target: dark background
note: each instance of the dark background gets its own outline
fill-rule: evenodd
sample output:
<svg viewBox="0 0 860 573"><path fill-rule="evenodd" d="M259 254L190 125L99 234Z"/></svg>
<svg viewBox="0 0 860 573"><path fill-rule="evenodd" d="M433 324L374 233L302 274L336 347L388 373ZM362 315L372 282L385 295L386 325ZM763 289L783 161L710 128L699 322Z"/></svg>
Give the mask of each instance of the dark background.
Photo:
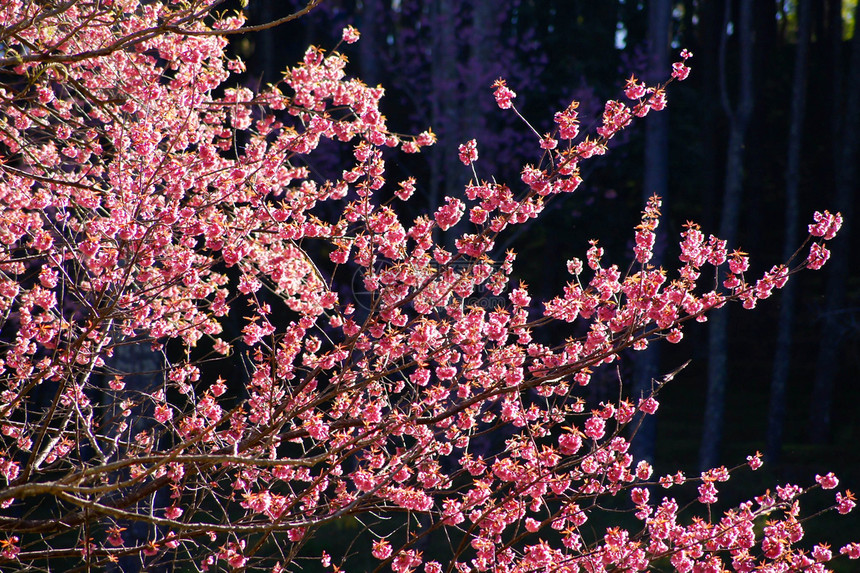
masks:
<svg viewBox="0 0 860 573"><path fill-rule="evenodd" d="M393 130L416 134L431 125L440 142L417 157L394 157L389 163L389 180L415 175L422 196L415 208L430 211L448 195L460 196L472 173L457 161L457 145L475 137L479 142L478 176L517 186L521 165L540 159L536 136L512 113L496 108L490 84L501 76L518 95L515 104L540 134L552 129L552 114L577 98L584 128L596 127L606 98L624 99L621 89L631 73L652 83L665 81L681 47L694 52L688 81L670 86L668 109L637 123L613 142L611 153L584 164L585 183L574 194L552 204L543 217L508 236L498 248L514 247L519 255L515 274L545 300L565 283L565 259L583 255L589 239L599 237L610 259L623 265L629 260L632 234L645 198L655 192L665 197L658 252L667 268L677 267L677 240L687 219L752 255L751 278L786 260L804 240L813 210L843 211L847 224L832 245L831 262L821 271L807 271L791 279L788 290L760 303L752 314L735 307L715 314L708 323L689 327L682 344L628 357L620 374L633 393L650 386L650 380L691 358L693 363L666 388L656 425L644 428L635 445L640 456L653 459L659 473L738 463L757 450L766 453L766 468L735 485L740 495L789 481L808 485L815 474L836 471L844 487L860 489L860 390L860 274L853 205L856 199L860 97L860 42L854 36L856 1L724 1L399 0L325 1L308 15L268 31L234 38L233 49L249 63L243 82L252 87L279 80L281 70L298 60L309 43L331 49L348 23L362 31L360 43L342 48L350 59L350 73L386 88L383 109ZM272 21L304 6L304 2L253 0L247 11L251 24ZM855 525L821 523L834 545L860 533ZM338 156L324 153L312 165L320 174L337 173ZM592 392L617 393L617 374L611 371Z"/></svg>

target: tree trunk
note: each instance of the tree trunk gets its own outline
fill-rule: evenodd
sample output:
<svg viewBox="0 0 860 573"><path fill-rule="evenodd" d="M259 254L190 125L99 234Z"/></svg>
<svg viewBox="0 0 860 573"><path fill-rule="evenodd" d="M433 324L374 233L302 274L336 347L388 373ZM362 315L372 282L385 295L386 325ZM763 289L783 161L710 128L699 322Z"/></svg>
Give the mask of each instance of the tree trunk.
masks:
<svg viewBox="0 0 860 573"><path fill-rule="evenodd" d="M276 57L277 33L276 29L267 29L254 34L253 59L250 78L254 83L259 82L258 86L264 86L268 82L276 82L279 77L278 61ZM250 3L248 12L251 24L260 24L273 21L277 17L272 2L262 1Z"/></svg>
<svg viewBox="0 0 860 573"><path fill-rule="evenodd" d="M838 370L841 343L844 339L846 327L841 310L844 305L846 284L849 268L850 241L856 187L858 154L860 143L857 132L860 127L860 49L860 33L855 29L851 45L850 63L843 105L834 105L834 128L833 141L837 143L834 154L836 191L835 208L841 211L845 222L838 238L833 242L831 257L827 267L826 290L822 325L811 404L809 436L814 443L823 443L831 440L832 426L833 389ZM836 84L838 84L841 42L834 40L836 72ZM854 23L860 18L860 2L855 8ZM843 99L837 94L833 101L838 102Z"/></svg>
<svg viewBox="0 0 860 573"><path fill-rule="evenodd" d="M113 355L107 362L109 372L122 377L126 388L135 390L143 394L151 394L161 387L164 377L161 356L152 350L148 339L131 343L121 342L114 347ZM113 426L105 429L105 435L114 434L120 441L139 434L143 431L151 432L154 422L151 412L141 412L139 406L132 407L132 413L126 417L121 416L122 406L114 401L110 406L110 415L105 418L114 421ZM150 527L142 521L118 523L128 529L123 535L128 546L144 545L150 537ZM138 553L121 557L108 570L113 572L132 573L143 570L143 561ZM131 427L119 435L118 424L124 420ZM126 459L129 454L121 450L114 453L113 459ZM101 395L103 401L113 399L106 393ZM164 503L158 505L154 503L152 507L161 507Z"/></svg>
<svg viewBox="0 0 860 573"><path fill-rule="evenodd" d="M451 0L434 0L431 4L432 46L431 72L433 96L431 100L431 125L438 130L438 143L429 155L430 167L430 181L429 208L435 210L443 201L443 196L451 194L452 184L450 175L456 171L458 163L456 125L458 98L456 94L457 80L457 46L456 19L453 15L457 8Z"/></svg>
<svg viewBox="0 0 860 573"><path fill-rule="evenodd" d="M362 0L358 6L358 19L356 25L361 34L361 41L357 44L360 56L361 78L367 85L374 86L380 83L379 63L380 59L376 51L384 48L384 39L380 39L379 20L384 8L380 0Z"/></svg>
<svg viewBox="0 0 860 573"><path fill-rule="evenodd" d="M714 229L718 225L719 206L723 188L722 173L723 167L721 150L725 145L720 133L719 126L722 122L719 100L720 84L719 64L721 39L724 32L722 2L706 2L698 8L697 42L694 46L695 73L700 86L698 96L701 112L701 169L697 182L702 192L700 222L703 228Z"/></svg>
<svg viewBox="0 0 860 573"><path fill-rule="evenodd" d="M792 256L800 241L799 216L799 191L802 139L806 105L807 71L811 24L811 0L800 0L798 7L798 31L793 82L786 173L786 195L784 219L785 233L782 260L786 261ZM765 451L767 460L771 463L779 463L783 439L787 380L790 372L792 337L796 299L796 280L789 280L783 289L780 298L781 302L774 359L770 396L766 447Z"/></svg>
<svg viewBox="0 0 860 573"><path fill-rule="evenodd" d="M658 114L650 114L646 120L646 134L643 197L645 201L655 193L663 198L664 212L668 205L668 115L665 111ZM672 3L668 0L651 0L649 4L648 27L648 63L647 82L650 86L662 80L669 69L669 52L671 37L671 25ZM660 345L652 345L644 351L636 355L633 388L634 399L651 394L652 380L659 376ZM653 461L656 441L656 420L654 416L646 416L632 443L635 458ZM659 267L663 261L666 241L657 239L652 264ZM665 226L659 234L665 236Z"/></svg>
<svg viewBox="0 0 860 573"><path fill-rule="evenodd" d="M743 159L746 134L753 109L753 38L752 7L750 2L739 2L739 17L732 19L732 2L726 2L720 52L721 101L724 111L729 118L730 126L726 165L725 184L719 236L730 245L736 243L743 186ZM728 307L712 313L710 320L708 354L708 383L702 440L700 448L699 465L703 470L718 465L723 434L725 393L728 374L727 369ZM726 64L729 23L734 24L732 33L737 35L739 44L739 74L738 79L739 89L738 100L734 109L729 100L726 72Z"/></svg>

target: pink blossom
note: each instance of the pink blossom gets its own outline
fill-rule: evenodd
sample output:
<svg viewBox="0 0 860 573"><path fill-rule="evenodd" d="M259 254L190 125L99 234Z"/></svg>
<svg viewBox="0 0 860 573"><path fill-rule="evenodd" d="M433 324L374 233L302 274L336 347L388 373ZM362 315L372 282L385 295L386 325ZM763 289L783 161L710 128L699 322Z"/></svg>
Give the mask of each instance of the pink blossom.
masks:
<svg viewBox="0 0 860 573"><path fill-rule="evenodd" d="M464 213L464 203L458 199L450 197L446 197L446 204L438 209L435 215L435 219L437 223L442 230L447 230L454 226L460 219Z"/></svg>
<svg viewBox="0 0 860 573"><path fill-rule="evenodd" d="M685 80L688 76L690 72L690 68L682 62L677 62L672 65L673 67L672 77L680 81Z"/></svg>
<svg viewBox="0 0 860 573"><path fill-rule="evenodd" d="M5 479L7 483L13 482L18 476L20 472L20 467L18 462L6 459L0 456L0 473Z"/></svg>
<svg viewBox="0 0 860 573"><path fill-rule="evenodd" d="M556 148L558 144L558 141L550 136L549 134L545 134L541 140L540 145L541 149L547 150L551 150Z"/></svg>
<svg viewBox="0 0 860 573"><path fill-rule="evenodd" d="M502 109L507 109L511 108L513 99L516 98L516 93L506 86L506 83L504 79L499 79L494 82L493 87L495 88L494 95L498 106Z"/></svg>
<svg viewBox="0 0 860 573"><path fill-rule="evenodd" d="M635 76L631 75L631 77L626 81L625 94L628 99L634 100L642 98L647 92L646 87L644 83L637 82Z"/></svg>
<svg viewBox="0 0 860 573"><path fill-rule="evenodd" d="M832 553L830 549L828 544L816 544L813 549L812 554L813 558L818 562L826 562L832 560Z"/></svg>
<svg viewBox="0 0 860 573"><path fill-rule="evenodd" d="M558 128L558 137L562 139L571 140L576 138L579 132L579 127L578 114L577 110L579 103L574 100L564 111L556 112L554 116L554 121Z"/></svg>
<svg viewBox="0 0 860 573"><path fill-rule="evenodd" d="M165 516L169 519L176 519L183 514L183 510L176 506L170 506L165 511Z"/></svg>
<svg viewBox="0 0 860 573"><path fill-rule="evenodd" d="M637 463L636 470L636 476L641 480L646 480L650 479L653 472L653 469L650 463L644 460L642 460Z"/></svg>
<svg viewBox="0 0 860 573"><path fill-rule="evenodd" d="M784 501L789 501L795 498L802 493L803 489L798 486L790 484L786 484L785 486L777 486L777 493L779 498Z"/></svg>
<svg viewBox="0 0 860 573"><path fill-rule="evenodd" d="M818 243L812 243L807 260L807 267L814 270L820 269L826 262L829 258L830 252L826 247Z"/></svg>
<svg viewBox="0 0 860 573"><path fill-rule="evenodd" d="M343 29L342 36L343 41L349 44L356 43L359 39L360 35L357 29L351 26L347 26L347 27Z"/></svg>
<svg viewBox="0 0 860 573"><path fill-rule="evenodd" d="M666 99L665 93L663 90L657 89L652 94L648 100L648 104L650 108L656 111L660 111L664 109L667 104Z"/></svg>
<svg viewBox="0 0 860 573"><path fill-rule="evenodd" d="M736 250L729 256L729 267L731 272L735 274L740 274L749 269L749 259L746 253Z"/></svg>
<svg viewBox="0 0 860 573"><path fill-rule="evenodd" d="M647 414L655 414L659 406L659 402L652 397L649 397L644 399L640 399L638 407L639 409Z"/></svg>
<svg viewBox="0 0 860 573"><path fill-rule="evenodd" d="M459 159L465 166L475 162L478 158L477 143L475 139L472 139L467 142L459 146Z"/></svg>
<svg viewBox="0 0 860 573"><path fill-rule="evenodd" d="M160 552L159 544L153 541L148 541L140 551L143 555L151 557L156 555Z"/></svg>
<svg viewBox="0 0 860 573"><path fill-rule="evenodd" d="M706 481L698 487L699 496L697 500L701 503L706 504L712 504L717 502L717 490L712 481Z"/></svg>
<svg viewBox="0 0 860 573"><path fill-rule="evenodd" d="M848 514L856 507L856 501L854 496L850 490L846 490L844 496L841 492L836 494L837 511L841 514Z"/></svg>
<svg viewBox="0 0 860 573"><path fill-rule="evenodd" d="M817 474L815 477L816 482L824 489L835 489L839 483L838 479L832 471L823 476Z"/></svg>
<svg viewBox="0 0 860 573"><path fill-rule="evenodd" d="M574 455L582 448L582 439L578 432L570 433L562 434L559 438L559 445L561 453L565 455Z"/></svg>
<svg viewBox="0 0 860 573"><path fill-rule="evenodd" d="M415 190L415 179L411 177L399 183L399 189L395 193L397 197L401 200L405 201L409 199Z"/></svg>
<svg viewBox="0 0 860 573"><path fill-rule="evenodd" d="M20 552L19 541L19 536L12 536L0 541L0 554L4 558L10 560L16 560Z"/></svg>
<svg viewBox="0 0 860 573"><path fill-rule="evenodd" d="M843 224L841 213L832 214L828 211L820 212L816 211L813 216L815 223L808 226L809 233L814 236L822 237L826 240L833 239Z"/></svg>
<svg viewBox="0 0 860 573"><path fill-rule="evenodd" d="M840 554L847 555L851 559L860 559L860 543L850 543L840 548Z"/></svg>
<svg viewBox="0 0 860 573"><path fill-rule="evenodd" d="M219 376L214 383L211 388L212 394L217 397L222 395L226 392L227 388L225 384L223 379Z"/></svg>
<svg viewBox="0 0 860 573"><path fill-rule="evenodd" d="M633 488L631 491L631 498L634 504L639 505L643 505L648 503L650 495L647 489L639 488Z"/></svg>
<svg viewBox="0 0 860 573"><path fill-rule="evenodd" d="M755 452L757 453L753 455L747 456L747 462L749 466L753 471L759 469L763 465L762 458L762 454L759 452Z"/></svg>
<svg viewBox="0 0 860 573"><path fill-rule="evenodd" d="M157 421L163 424L167 422L172 419L173 413L169 406L165 404L158 404L155 409L154 416Z"/></svg>
<svg viewBox="0 0 860 573"><path fill-rule="evenodd" d="M601 439L605 433L605 420L598 416L593 416L585 422L585 435L593 439Z"/></svg>
<svg viewBox="0 0 860 573"><path fill-rule="evenodd" d="M411 549L409 550L400 552L396 555L391 564L392 571L396 573L406 573L413 570L413 568L420 566L422 562L421 553Z"/></svg>

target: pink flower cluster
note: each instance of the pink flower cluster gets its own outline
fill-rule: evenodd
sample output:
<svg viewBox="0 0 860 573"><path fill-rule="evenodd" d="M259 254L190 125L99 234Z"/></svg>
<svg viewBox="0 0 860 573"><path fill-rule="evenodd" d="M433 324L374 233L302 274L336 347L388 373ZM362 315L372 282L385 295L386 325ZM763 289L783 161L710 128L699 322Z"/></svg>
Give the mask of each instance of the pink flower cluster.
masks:
<svg viewBox="0 0 860 573"><path fill-rule="evenodd" d="M459 159L464 165L468 165L478 160L477 142L473 139L459 146Z"/></svg>
<svg viewBox="0 0 860 573"><path fill-rule="evenodd" d="M717 513L718 487L738 469L715 468L692 480L679 473L657 479L649 463L633 458L625 429L659 409L656 394L586 405L577 393L600 367L660 339L681 340L685 322L735 300L749 308L781 287L799 267L777 266L748 283L749 257L691 223L684 228L676 270L650 267L662 203L650 198L635 229L632 262L612 265L597 240L568 265L572 280L541 306L526 284L508 288L516 253L495 253L498 234L539 217L553 195L573 192L581 182L579 164L608 151L607 141L645 114L666 106L666 84L649 87L630 78L624 94L636 104L609 101L596 134L581 138L576 102L554 115L555 132L539 137L540 163L523 166L518 183L474 182L430 213L405 219L389 199L410 200L418 184L411 178L392 184L386 178L386 149L412 153L436 141L431 130L410 138L390 131L379 106L384 91L347 76L345 55L313 48L276 83L256 93L245 87L220 87L244 65L225 56L226 38L213 32L241 27L239 16L202 20L183 3L122 1L71 4L64 10L41 13L36 3L12 2L0 9L0 25L17 29L3 50L20 55L12 69L31 96L0 86L0 306L9 336L0 348L0 473L7 482L0 505L39 503L17 535L0 542L2 558L34 566L56 555L80 555L88 567L105 567L123 551L139 552L144 560L194 551L192 568L251 568L269 535L290 559L308 558L309 539L321 526L379 514L368 522L370 554L397 573L476 570L497 572L645 570L661 559L680 571L754 571L762 562L776 570L820 570L834 553L824 543L804 552L800 502L807 490L791 483L726 512ZM346 165L330 180L311 172L307 158L324 142L343 146ZM445 566L416 550L413 526L456 540ZM639 527L597 526L604 500L620 495ZM685 512L673 498L656 499L654 485L681 488L689 482L700 505ZM832 240L842 217L818 212L809 234ZM554 344L533 333L553 323L583 334ZM516 94L500 79L492 86L499 108L512 108ZM152 538L133 541L117 520L144 523ZM814 242L805 266L818 269L828 258L824 243ZM126 372L122 357L130 348L143 353L141 372ZM856 503L848 490L837 493L831 511L849 513ZM474 139L458 149L464 165L478 160ZM409 529L386 530L388 514L405 515ZM699 280L708 264L724 279L717 286ZM482 447L481 436L498 429L504 443ZM821 489L836 489L839 480L831 474L815 478ZM671 76L680 81L688 75L686 51ZM348 27L341 37L346 44L359 40L358 31ZM839 552L856 559L860 549L850 543ZM334 569L335 555L312 556Z"/></svg>
<svg viewBox="0 0 860 573"><path fill-rule="evenodd" d="M516 98L516 94L514 91L507 87L505 80L500 78L494 82L493 87L495 88L494 95L498 106L502 109L508 109L512 107L512 100Z"/></svg>

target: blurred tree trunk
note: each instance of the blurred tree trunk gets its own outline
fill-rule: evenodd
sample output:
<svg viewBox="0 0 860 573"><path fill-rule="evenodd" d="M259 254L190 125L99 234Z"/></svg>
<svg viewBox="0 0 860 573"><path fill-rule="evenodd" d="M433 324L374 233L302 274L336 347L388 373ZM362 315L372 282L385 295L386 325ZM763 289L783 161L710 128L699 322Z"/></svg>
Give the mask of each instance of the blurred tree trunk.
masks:
<svg viewBox="0 0 860 573"><path fill-rule="evenodd" d="M726 170L719 236L730 245L736 244L743 186L743 162L746 133L754 107L753 74L754 45L753 38L753 10L751 2L740 2L737 17L732 17L732 2L728 1L725 8L720 50L720 87L722 106L729 121L729 139L726 154ZM708 384L704 416L704 425L698 463L703 470L719 464L719 454L723 436L725 395L728 373L727 369L728 307L712 313L710 320L708 351ZM738 97L734 108L730 102L728 80L726 72L729 65L726 60L730 29L738 41Z"/></svg>
<svg viewBox="0 0 860 573"><path fill-rule="evenodd" d="M850 64L847 77L844 82L840 80L841 44L841 34L833 40L833 61L835 65L834 84L838 88L841 84L845 84L844 97L838 92L834 93L834 115L832 140L837 144L833 155L836 190L834 208L842 212L845 223L839 237L832 244L832 253L826 269L826 288L822 324L811 404L809 436L814 443L823 443L831 440L833 395L834 384L838 371L841 344L845 334L845 321L842 312L846 297L845 291L849 268L849 260L855 195L857 187L857 166L860 141L857 134L860 127L860 35L856 24L860 15L860 3L857 3L854 15L855 28L851 45Z"/></svg>
<svg viewBox="0 0 860 573"><path fill-rule="evenodd" d="M723 166L721 162L722 150L725 145L720 133L719 126L722 122L719 99L720 85L719 77L720 45L722 36L724 31L722 1L706 2L698 8L698 23L694 50L696 79L702 84L697 97L700 101L701 139L702 148L701 169L698 180L702 191L700 221L703 228L714 229L718 224L718 211L722 189Z"/></svg>
<svg viewBox="0 0 860 573"><path fill-rule="evenodd" d="M438 143L429 155L430 169L430 193L428 199L429 207L434 210L443 202L444 195L454 195L457 188L456 178L451 175L463 169L459 162L457 149L458 145L456 129L460 94L457 94L457 34L455 13L457 8L452 0L434 0L429 3L430 19L432 28L431 89L433 93L431 100L431 126L437 130Z"/></svg>
<svg viewBox="0 0 860 573"><path fill-rule="evenodd" d="M361 40L358 44L362 80L369 86L374 86L380 83L379 63L380 59L376 51L384 48L384 38L380 38L380 25L381 15L385 9L381 0L361 0L357 6L357 17L356 25L361 35Z"/></svg>
<svg viewBox="0 0 860 573"><path fill-rule="evenodd" d="M274 28L258 32L254 37L254 44L252 48L253 60L252 64L249 68L252 81L257 82L262 86L269 82L277 82L278 74L278 69L276 57L277 52L275 48L277 42ZM266 0L249 4L248 13L250 23L257 24L269 22L275 19L275 14L272 3Z"/></svg>
<svg viewBox="0 0 860 573"><path fill-rule="evenodd" d="M643 196L645 202L653 193L663 197L664 213L669 203L668 190L668 112L649 115L646 120L646 133ZM650 86L664 80L670 67L669 60L672 26L672 4L670 0L651 0L649 4L648 23L648 67L646 81ZM658 377L660 365L660 345L653 344L644 351L636 355L633 388L634 398L647 397L652 389L652 380ZM646 415L632 443L634 457L653 462L656 439L656 418ZM653 265L658 267L662 265L666 241L658 239L655 245ZM665 226L658 234L665 236Z"/></svg>
<svg viewBox="0 0 860 573"><path fill-rule="evenodd" d="M793 254L800 242L799 215L799 192L801 156L803 129L806 107L807 72L811 25L811 0L800 0L798 7L798 27L792 91L785 189L786 194L784 220L785 233L782 260L787 261ZM792 334L796 301L796 280L789 280L780 296L780 311L777 332L777 345L775 351L770 396L766 448L766 457L770 463L778 463L782 448L785 413L786 389L791 363Z"/></svg>
<svg viewBox="0 0 860 573"><path fill-rule="evenodd" d="M498 24L498 7L493 0L474 0L472 4L472 28L468 36L469 50L469 60L467 67L469 75L478 78L482 76L482 72L488 68L496 51L494 44L499 42L500 30ZM480 83L487 85L474 86L483 93L472 93L462 101L463 111L462 118L470 121L480 121L480 127L483 131L485 123L479 103L480 96L488 97L491 92L491 82L496 78L486 78L490 81ZM466 126L461 126L464 136L470 135Z"/></svg>
<svg viewBox="0 0 860 573"><path fill-rule="evenodd" d="M115 376L122 377L126 387L142 394L151 394L161 387L164 378L162 357L152 349L148 340L133 342L121 342L115 345L112 357L107 360L108 372ZM107 393L102 393L102 403L109 403L110 416L105 416L111 425L105 428L104 434L115 438L118 444L144 432L151 432L154 424L152 412L142 412L139 406L132 406L130 415L123 417L123 405L118 403ZM151 534L150 527L143 520L133 522L120 522L119 525L128 528L123 537L128 546L141 546L146 544ZM143 561L138 553L119 557L118 562L109 566L108 571L122 573L133 573L143 570ZM126 459L128 454L117 445L118 451L113 453L112 459ZM129 427L121 432L119 425L126 421ZM165 499L152 507L161 507L167 504ZM132 512L137 508L126 508ZM110 380L104 380L105 386Z"/></svg>

